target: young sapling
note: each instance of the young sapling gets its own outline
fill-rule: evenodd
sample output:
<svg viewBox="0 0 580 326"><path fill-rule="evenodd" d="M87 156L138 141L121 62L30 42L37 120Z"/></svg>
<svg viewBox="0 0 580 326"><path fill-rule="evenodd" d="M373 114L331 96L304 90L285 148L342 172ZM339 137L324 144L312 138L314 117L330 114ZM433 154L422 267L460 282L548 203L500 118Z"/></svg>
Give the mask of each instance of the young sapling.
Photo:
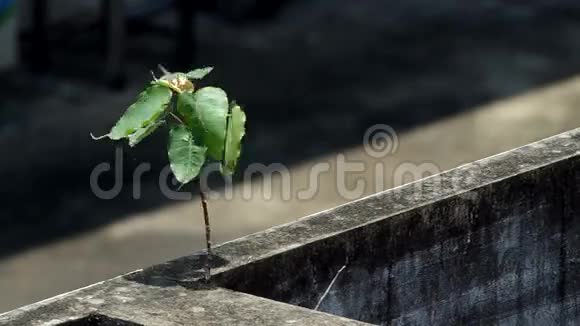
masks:
<svg viewBox="0 0 580 326"><path fill-rule="evenodd" d="M186 73L171 73L160 65L163 76L157 79L153 74L153 80L138 97L135 103L131 105L107 134L100 137L91 136L95 139L109 138L113 140L127 139L132 148L159 128L165 125L169 127L169 138L167 151L171 169L177 181L184 185L196 179L205 163L211 160L219 161L222 175L229 177L234 173L241 150L241 141L245 133L245 112L233 101L228 101L227 95L222 89L210 86L197 89L194 82L202 79L212 71L212 67L196 69ZM211 276L210 263L212 253L211 232L206 197L200 187L200 196L204 218L206 241L205 280L209 281Z"/></svg>

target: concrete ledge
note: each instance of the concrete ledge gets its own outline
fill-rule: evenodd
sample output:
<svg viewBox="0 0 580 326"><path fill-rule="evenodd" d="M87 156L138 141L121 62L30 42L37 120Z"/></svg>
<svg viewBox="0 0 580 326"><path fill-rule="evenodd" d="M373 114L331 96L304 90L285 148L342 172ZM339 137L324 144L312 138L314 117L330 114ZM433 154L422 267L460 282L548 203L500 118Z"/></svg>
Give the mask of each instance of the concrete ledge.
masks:
<svg viewBox="0 0 580 326"><path fill-rule="evenodd" d="M444 325L456 323L516 323L546 325L580 322L580 309L577 303L580 298L580 128L560 135L454 169L437 176L381 193L271 229L226 243L216 248L214 260L214 283L209 287L201 283L201 263L198 255L184 257L110 280L0 315L0 324L21 325L59 325L66 321L77 320L94 313L123 321L146 325L228 324L247 325L260 324L267 325L296 324L331 325L354 324L358 322L298 307L312 308L340 268L346 266L321 309L327 312L366 322L402 325Z"/></svg>
<svg viewBox="0 0 580 326"><path fill-rule="evenodd" d="M362 323L250 295L221 288L199 288L193 291L177 286L158 287L146 285L126 280L122 276L12 311L0 316L0 324L5 325L155 325L163 326L168 325L357 325ZM86 321L95 315L114 320L111 324Z"/></svg>

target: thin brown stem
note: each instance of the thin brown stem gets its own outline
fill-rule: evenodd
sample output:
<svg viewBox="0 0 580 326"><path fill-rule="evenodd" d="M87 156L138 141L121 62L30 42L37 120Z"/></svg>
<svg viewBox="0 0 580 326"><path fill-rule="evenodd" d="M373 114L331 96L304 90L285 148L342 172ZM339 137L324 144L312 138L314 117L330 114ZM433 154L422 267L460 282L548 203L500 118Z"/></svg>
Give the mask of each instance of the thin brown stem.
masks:
<svg viewBox="0 0 580 326"><path fill-rule="evenodd" d="M180 123L183 125L185 125L185 124L177 115L172 112L169 112L170 115Z"/></svg>
<svg viewBox="0 0 580 326"><path fill-rule="evenodd" d="M201 202L204 218L205 227L206 245L207 250L206 254L205 267L204 266L205 272L205 281L208 282L211 277L211 266L210 268L212 254L211 245L211 231L209 219L209 215L207 207L207 201L204 192L200 189L199 193L200 193Z"/></svg>

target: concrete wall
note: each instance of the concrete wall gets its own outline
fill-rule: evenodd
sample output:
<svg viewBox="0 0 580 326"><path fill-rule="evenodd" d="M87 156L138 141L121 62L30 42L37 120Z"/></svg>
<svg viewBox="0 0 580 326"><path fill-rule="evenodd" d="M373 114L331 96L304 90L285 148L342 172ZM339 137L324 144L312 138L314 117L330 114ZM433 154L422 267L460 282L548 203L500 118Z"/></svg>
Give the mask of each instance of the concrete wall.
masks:
<svg viewBox="0 0 580 326"><path fill-rule="evenodd" d="M323 311L367 322L394 325L435 325L475 323L517 325L560 325L580 323L579 298L580 255L578 251L580 228L580 159L573 158L534 170L415 209L405 213L351 230L301 248L285 255L275 256L261 263L241 268L225 282L229 288L311 308L342 265L347 265L321 306ZM361 211L351 210L340 214L346 217ZM361 209L374 210L373 204Z"/></svg>
<svg viewBox="0 0 580 326"><path fill-rule="evenodd" d="M575 325L580 323L579 299L580 281L580 160L577 156L528 170L547 156L560 151L557 143L539 143L527 148L533 156L516 156L506 160L504 155L473 164L415 185L415 189L401 188L399 194L388 192L325 214L328 219L347 219L380 211L380 206L411 205L409 198L435 192L444 193L465 183L482 182L479 186L413 209L403 213L352 229L266 260L239 268L226 277L225 284L230 288L306 307L313 307L341 266L347 265L321 306L321 310L359 320L390 325L437 325L475 323L516 325ZM516 167L525 171L487 184L481 177L502 170L506 172ZM563 139L561 146L577 146L578 140Z"/></svg>

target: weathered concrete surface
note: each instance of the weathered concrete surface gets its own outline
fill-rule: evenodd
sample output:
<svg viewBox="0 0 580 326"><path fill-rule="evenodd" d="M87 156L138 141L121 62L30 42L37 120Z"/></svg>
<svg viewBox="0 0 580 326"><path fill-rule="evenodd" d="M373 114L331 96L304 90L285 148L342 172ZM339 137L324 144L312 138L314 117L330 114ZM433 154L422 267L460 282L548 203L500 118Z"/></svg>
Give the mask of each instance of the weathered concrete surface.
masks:
<svg viewBox="0 0 580 326"><path fill-rule="evenodd" d="M389 323L401 325L482 322L538 324L575 324L580 316L575 302L580 294L576 278L579 272L577 264L580 192L580 129L452 170L439 176L389 191L279 227L222 245L215 251L225 265L216 267L218 283L234 289L312 308L339 268L348 261L347 268L322 308L327 311L373 323ZM189 285L199 276L186 267L194 263L187 258L146 270L135 279L149 285L170 278Z"/></svg>
<svg viewBox="0 0 580 326"><path fill-rule="evenodd" d="M177 286L148 286L119 277L76 291L12 311L8 314L0 315L0 325L45 326L67 325L72 326L77 325L88 326L80 321L93 314L106 316L104 322L93 321L93 325L107 325L106 318L118 319L118 326L146 325L157 326L190 325L346 325L362 325L362 323L330 315L221 288L200 288L192 290Z"/></svg>
<svg viewBox="0 0 580 326"><path fill-rule="evenodd" d="M322 308L326 311L369 322L399 325L442 325L467 323L541 325L575 325L580 323L580 268L579 264L580 226L580 129L559 136L455 169L436 177L361 200L248 239L255 247L254 252L266 247L267 239L288 250L283 254L269 256L221 275L222 282L231 288L311 308L341 265L348 264ZM251 275L265 275L258 282ZM243 254L236 246L236 255Z"/></svg>

